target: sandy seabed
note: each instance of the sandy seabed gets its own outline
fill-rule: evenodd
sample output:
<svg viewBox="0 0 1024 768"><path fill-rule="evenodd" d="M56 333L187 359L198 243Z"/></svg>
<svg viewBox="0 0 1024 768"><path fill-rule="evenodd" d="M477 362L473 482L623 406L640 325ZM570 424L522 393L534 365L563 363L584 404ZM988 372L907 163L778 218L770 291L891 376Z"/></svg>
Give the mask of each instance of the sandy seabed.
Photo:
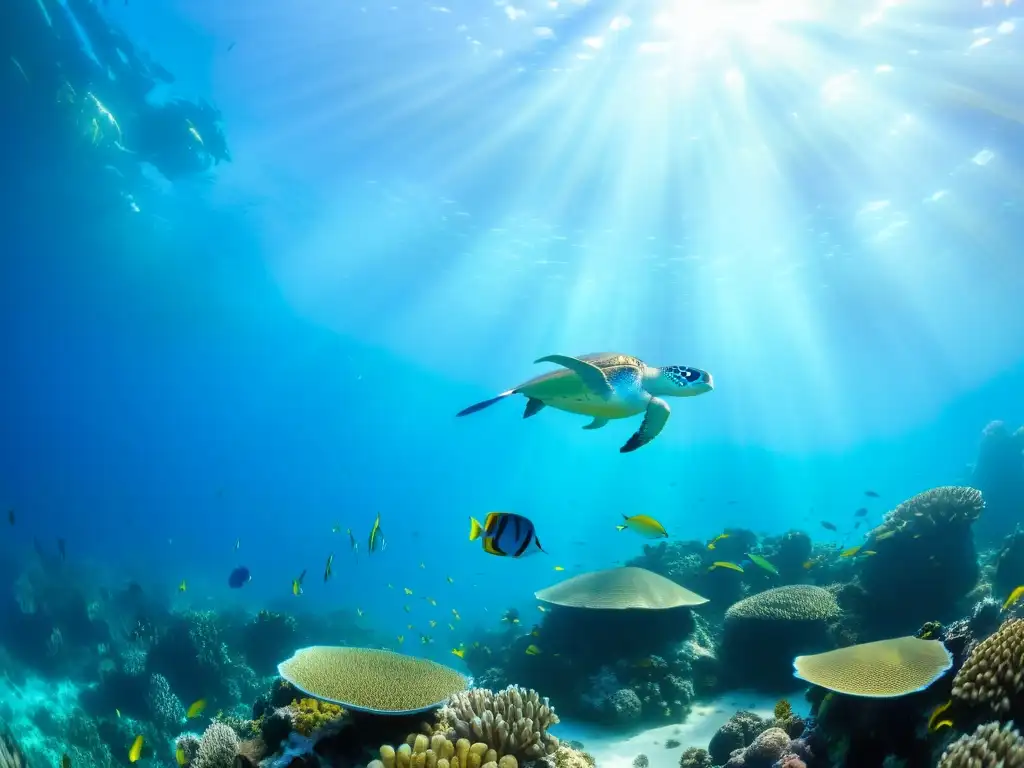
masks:
<svg viewBox="0 0 1024 768"><path fill-rule="evenodd" d="M583 743L587 752L593 755L599 768L632 768L634 759L640 754L647 755L650 768L678 768L681 754L686 748L699 747L706 748L716 731L738 710L749 710L763 717L771 717L775 703L783 696L767 696L759 693L729 692L731 693L695 705L685 721L627 734L611 734L600 726L563 721L552 731L562 740L576 740ZM808 705L798 696L787 697L797 714L806 715ZM679 741L679 746L667 748L666 743L671 740Z"/></svg>

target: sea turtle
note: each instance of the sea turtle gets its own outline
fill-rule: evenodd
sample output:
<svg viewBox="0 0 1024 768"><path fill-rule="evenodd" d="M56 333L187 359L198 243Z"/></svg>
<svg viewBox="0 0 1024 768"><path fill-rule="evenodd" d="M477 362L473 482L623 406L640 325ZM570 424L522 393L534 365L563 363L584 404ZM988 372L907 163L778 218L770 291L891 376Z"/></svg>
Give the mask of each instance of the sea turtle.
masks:
<svg viewBox="0 0 1024 768"><path fill-rule="evenodd" d="M495 397L468 407L456 415L461 417L481 410L511 395L522 394L528 397L523 418L533 416L546 406L569 412L594 417L583 429L599 429L611 419L625 418L645 412L645 417L641 426L619 450L624 453L634 451L654 439L660 432L669 418L671 408L657 395L685 397L702 394L713 389L712 374L695 368L678 366L653 367L634 357L615 353L598 353L575 357L555 354L539 358L535 363L550 362L563 367L538 376Z"/></svg>

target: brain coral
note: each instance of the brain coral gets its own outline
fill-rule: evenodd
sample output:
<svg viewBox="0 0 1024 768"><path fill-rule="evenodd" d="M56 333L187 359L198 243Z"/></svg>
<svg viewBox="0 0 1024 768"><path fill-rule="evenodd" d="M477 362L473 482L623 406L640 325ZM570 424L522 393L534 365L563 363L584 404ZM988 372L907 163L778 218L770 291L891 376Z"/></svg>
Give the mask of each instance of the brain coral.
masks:
<svg viewBox="0 0 1024 768"><path fill-rule="evenodd" d="M746 620L783 621L804 621L827 620L840 614L839 605L831 592L823 588L810 585L790 585L775 588L750 596L732 605L726 612L726 621Z"/></svg>
<svg viewBox="0 0 1024 768"><path fill-rule="evenodd" d="M962 736L952 743L942 756L938 764L938 768L1024 768L1024 740L1009 722L1003 727L998 721L978 726L974 733Z"/></svg>
<svg viewBox="0 0 1024 768"><path fill-rule="evenodd" d="M993 634L980 643L971 654L954 679L952 693L955 698L970 704L985 705L1000 714L1010 712L1015 700L1024 688L1024 619L1009 619Z"/></svg>
<svg viewBox="0 0 1024 768"><path fill-rule="evenodd" d="M542 699L535 690L511 686L497 693L478 688L455 694L441 714L455 732L448 737L456 736L485 743L500 757L506 755L532 760L555 752L559 744L558 739L547 732L548 728L558 723L559 719L546 698Z"/></svg>
<svg viewBox="0 0 1024 768"><path fill-rule="evenodd" d="M885 640L860 644L809 656L798 656L793 663L795 676L812 684L843 694L874 698L892 698L923 690L948 671L952 665L952 655L940 641L908 637Z"/></svg>
<svg viewBox="0 0 1024 768"><path fill-rule="evenodd" d="M922 492L903 502L886 514L883 523L871 532L871 537L877 539L878 535L887 531L900 532L910 532L924 534L934 531L937 525L943 523L956 523L969 524L979 517L984 508L984 502L981 492L975 488L955 486L942 486Z"/></svg>
<svg viewBox="0 0 1024 768"><path fill-rule="evenodd" d="M833 594L828 589L807 585L793 585L775 588L753 595L734 604L726 611L720 656L720 676L728 684L774 692L791 683L792 659L799 654L824 650L834 646L828 634L828 621L841 614L840 608Z"/></svg>
<svg viewBox="0 0 1024 768"><path fill-rule="evenodd" d="M455 670L434 662L383 650L327 646L313 646L299 651L278 666L280 676L307 695L337 704L353 710L383 714L408 714L425 711L443 705L452 695L466 690L467 680Z"/></svg>
<svg viewBox="0 0 1024 768"><path fill-rule="evenodd" d="M928 620L948 621L963 614L980 574L972 530L973 521L983 512L984 504L980 491L974 488L948 486L931 489L908 499L886 514L882 523L869 533L864 549L876 552L874 556L856 558L857 581L867 594L861 618L879 635L904 635Z"/></svg>

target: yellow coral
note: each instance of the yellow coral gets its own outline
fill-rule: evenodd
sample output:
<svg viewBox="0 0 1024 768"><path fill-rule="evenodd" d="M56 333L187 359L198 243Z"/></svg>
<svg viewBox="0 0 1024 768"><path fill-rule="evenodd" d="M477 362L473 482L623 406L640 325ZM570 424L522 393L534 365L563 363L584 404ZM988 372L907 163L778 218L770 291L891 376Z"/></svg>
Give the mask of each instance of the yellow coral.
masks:
<svg viewBox="0 0 1024 768"><path fill-rule="evenodd" d="M295 730L303 735L308 736L328 723L344 717L346 713L341 707L336 704L325 702L312 698L294 699L290 707L294 710Z"/></svg>
<svg viewBox="0 0 1024 768"><path fill-rule="evenodd" d="M409 714L431 710L445 703L452 694L465 690L468 682L459 672L432 661L377 649L324 646L313 646L296 651L292 657L278 665L279 675L305 694L344 706L348 709L383 714Z"/></svg>
<svg viewBox="0 0 1024 768"><path fill-rule="evenodd" d="M790 720L793 716L792 708L787 699L781 699L774 704L773 714L776 720L785 721Z"/></svg>
<svg viewBox="0 0 1024 768"><path fill-rule="evenodd" d="M952 656L940 641L908 637L901 637L856 645L812 655L798 656L793 663L795 676L807 682L842 694L875 698L894 698L924 690L947 672L953 664Z"/></svg>

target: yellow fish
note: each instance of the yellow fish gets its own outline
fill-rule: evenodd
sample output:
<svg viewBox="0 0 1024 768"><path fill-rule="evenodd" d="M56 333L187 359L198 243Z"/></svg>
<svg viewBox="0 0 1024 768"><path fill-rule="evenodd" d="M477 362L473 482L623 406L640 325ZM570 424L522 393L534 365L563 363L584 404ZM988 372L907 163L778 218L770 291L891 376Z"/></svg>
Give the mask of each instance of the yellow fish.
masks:
<svg viewBox="0 0 1024 768"><path fill-rule="evenodd" d="M464 658L466 651L464 647L456 648L452 649L452 654L460 658Z"/></svg>
<svg viewBox="0 0 1024 768"><path fill-rule="evenodd" d="M411 623L407 625L407 629L409 630L413 630L414 629L414 625Z"/></svg>
<svg viewBox="0 0 1024 768"><path fill-rule="evenodd" d="M860 554L864 556L873 556L877 554L877 552L872 550L865 550L860 553Z"/></svg>
<svg viewBox="0 0 1024 768"><path fill-rule="evenodd" d="M647 515L640 514L632 516L623 515L624 523L616 526L617 530L621 531L628 528L638 533L645 538L662 538L670 536L663 525L655 519Z"/></svg>
<svg viewBox="0 0 1024 768"><path fill-rule="evenodd" d="M182 580L179 585L178 590L178 591L183 593L187 590L187 585L185 580Z"/></svg>
<svg viewBox="0 0 1024 768"><path fill-rule="evenodd" d="M389 583L387 585L388 590L389 589L394 589L393 584Z"/></svg>
<svg viewBox="0 0 1024 768"><path fill-rule="evenodd" d="M545 606L538 605L537 607L540 612L546 612L547 610Z"/></svg>
<svg viewBox="0 0 1024 768"><path fill-rule="evenodd" d="M775 575L778 575L778 569L765 558L759 554L746 553L751 562L761 568Z"/></svg>
<svg viewBox="0 0 1024 768"><path fill-rule="evenodd" d="M176 750L175 755L176 761L179 766L184 767L187 763L187 757L183 748L179 746Z"/></svg>
<svg viewBox="0 0 1024 768"><path fill-rule="evenodd" d="M434 629L437 625L437 621L435 620L429 620L429 626Z"/></svg>
<svg viewBox="0 0 1024 768"><path fill-rule="evenodd" d="M540 633L538 628L535 628L531 631L530 635L534 637L539 637Z"/></svg>
<svg viewBox="0 0 1024 768"><path fill-rule="evenodd" d="M410 611L411 613L411 607L407 604L403 606L405 612L409 613Z"/></svg>
<svg viewBox="0 0 1024 768"><path fill-rule="evenodd" d="M404 643L404 636L402 635L398 635L397 638L398 643L400 644Z"/></svg>
<svg viewBox="0 0 1024 768"><path fill-rule="evenodd" d="M887 531L874 537L874 541L882 541L890 538L895 535L896 531Z"/></svg>
<svg viewBox="0 0 1024 768"><path fill-rule="evenodd" d="M186 713L186 718L191 719L197 717L205 710L207 703L206 698L201 698L190 705Z"/></svg>
<svg viewBox="0 0 1024 768"><path fill-rule="evenodd" d="M707 548L709 550L715 550L718 542L728 538L730 538L731 534L724 533L717 536L708 543Z"/></svg>
<svg viewBox="0 0 1024 768"><path fill-rule="evenodd" d="M563 566L557 565L553 567L555 571L564 571L565 569Z"/></svg>
<svg viewBox="0 0 1024 768"><path fill-rule="evenodd" d="M296 580L295 578L292 583L292 591L293 595L297 596L303 594L302 585L304 579L307 572L305 568Z"/></svg>
<svg viewBox="0 0 1024 768"><path fill-rule="evenodd" d="M324 575L324 580L325 584L331 577L332 573L333 553L330 553L327 559L326 564Z"/></svg>
<svg viewBox="0 0 1024 768"><path fill-rule="evenodd" d="M532 644L527 647L526 652L525 650L526 655L538 655L542 652L536 645Z"/></svg>
<svg viewBox="0 0 1024 768"><path fill-rule="evenodd" d="M115 713L118 718L121 718L121 714L119 709L115 709Z"/></svg>
<svg viewBox="0 0 1024 768"><path fill-rule="evenodd" d="M364 615L364 611L360 608L357 607L356 610L358 616L361 617Z"/></svg>
<svg viewBox="0 0 1024 768"><path fill-rule="evenodd" d="M733 570L742 573L744 572L742 567L732 562L720 561L716 561L708 568L708 572L717 568L723 568Z"/></svg>
<svg viewBox="0 0 1024 768"><path fill-rule="evenodd" d="M1024 585L1014 588L1002 606L1002 611L1005 611L1017 603L1024 594Z"/></svg>
<svg viewBox="0 0 1024 768"><path fill-rule="evenodd" d="M455 627L454 624L449 623L448 625L451 631L455 631Z"/></svg>
<svg viewBox="0 0 1024 768"><path fill-rule="evenodd" d="M461 617L456 609L452 609L452 613L456 621L462 620L461 619Z"/></svg>
<svg viewBox="0 0 1024 768"><path fill-rule="evenodd" d="M930 715L927 728L928 732L934 732L946 725L952 726L952 722L947 719L940 720L940 716L952 706L952 699L936 707Z"/></svg>
<svg viewBox="0 0 1024 768"><path fill-rule="evenodd" d="M419 565L419 566L421 569L425 569L425 563L423 562L422 561Z"/></svg>
<svg viewBox="0 0 1024 768"><path fill-rule="evenodd" d="M404 588L404 593L407 595L413 595L413 591L412 590L408 588Z"/></svg>
<svg viewBox="0 0 1024 768"><path fill-rule="evenodd" d="M134 763L138 761L141 757L143 748L144 740L141 734L137 735L128 753L129 762Z"/></svg>
<svg viewBox="0 0 1024 768"><path fill-rule="evenodd" d="M858 545L847 549L840 553L840 558L847 558L856 556L860 551L863 545Z"/></svg>
<svg viewBox="0 0 1024 768"><path fill-rule="evenodd" d="M435 607L437 606L437 602L434 598L428 597L424 598L430 605Z"/></svg>
<svg viewBox="0 0 1024 768"><path fill-rule="evenodd" d="M448 583L454 583L454 579L450 576L447 576L446 578Z"/></svg>

